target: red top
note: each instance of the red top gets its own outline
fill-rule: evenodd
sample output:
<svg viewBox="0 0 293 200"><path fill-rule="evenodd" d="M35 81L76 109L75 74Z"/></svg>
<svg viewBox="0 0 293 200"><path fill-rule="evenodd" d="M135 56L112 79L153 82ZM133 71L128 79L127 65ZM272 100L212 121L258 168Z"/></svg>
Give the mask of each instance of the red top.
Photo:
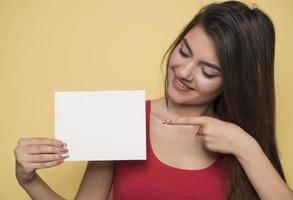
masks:
<svg viewBox="0 0 293 200"><path fill-rule="evenodd" d="M149 99L146 103L146 119L147 127L146 125L147 139L147 160L131 161L117 161L115 164L115 174L113 186L113 200L178 200L182 199L187 200L192 200L196 199L201 200L222 200L227 199L227 191L225 186L226 180L224 175L224 170L221 164L221 155L209 166L205 168L197 170L188 170L180 169L166 165L157 158L152 149L150 142L149 127L151 104Z"/></svg>

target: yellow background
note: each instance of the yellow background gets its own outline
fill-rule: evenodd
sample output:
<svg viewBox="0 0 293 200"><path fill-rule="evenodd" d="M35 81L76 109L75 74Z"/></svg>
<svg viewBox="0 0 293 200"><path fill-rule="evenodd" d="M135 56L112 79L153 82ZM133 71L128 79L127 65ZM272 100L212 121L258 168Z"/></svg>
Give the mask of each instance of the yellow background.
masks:
<svg viewBox="0 0 293 200"><path fill-rule="evenodd" d="M163 95L163 72L160 68L160 62L164 52L183 27L194 15L200 7L211 1L198 0L72 0L0 0L0 148L0 199L6 200L19 199L30 199L17 183L14 173L14 159L13 150L19 138L36 136L43 137L54 137L54 91L64 91L139 89L146 89L147 99L153 99ZM276 54L277 129L277 136L281 158L289 184L293 187L293 111L293 97L292 93L293 77L293 63L292 59L293 45L293 0L255 0L259 8L265 10L274 21L277 35ZM85 162L70 162L54 168L40 171L44 179L59 193L69 199L73 199L78 187L85 166Z"/></svg>

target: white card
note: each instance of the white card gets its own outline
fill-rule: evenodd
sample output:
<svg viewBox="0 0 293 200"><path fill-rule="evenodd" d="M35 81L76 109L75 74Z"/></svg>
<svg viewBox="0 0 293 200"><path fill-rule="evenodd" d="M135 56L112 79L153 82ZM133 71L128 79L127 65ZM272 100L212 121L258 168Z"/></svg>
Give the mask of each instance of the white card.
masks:
<svg viewBox="0 0 293 200"><path fill-rule="evenodd" d="M145 90L133 90L131 91L97 91L75 92L55 92L55 138L59 139L67 144L70 156L65 160L72 161L103 160L146 160L146 131Z"/></svg>

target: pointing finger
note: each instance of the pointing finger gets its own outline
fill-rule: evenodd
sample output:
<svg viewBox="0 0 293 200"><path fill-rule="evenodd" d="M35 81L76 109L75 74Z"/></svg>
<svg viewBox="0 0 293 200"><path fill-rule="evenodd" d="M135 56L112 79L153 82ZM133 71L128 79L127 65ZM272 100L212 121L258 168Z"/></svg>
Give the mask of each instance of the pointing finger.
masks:
<svg viewBox="0 0 293 200"><path fill-rule="evenodd" d="M163 124L172 125L199 125L201 126L205 124L206 123L206 119L205 121L204 117L182 117L184 118L168 119L162 121Z"/></svg>

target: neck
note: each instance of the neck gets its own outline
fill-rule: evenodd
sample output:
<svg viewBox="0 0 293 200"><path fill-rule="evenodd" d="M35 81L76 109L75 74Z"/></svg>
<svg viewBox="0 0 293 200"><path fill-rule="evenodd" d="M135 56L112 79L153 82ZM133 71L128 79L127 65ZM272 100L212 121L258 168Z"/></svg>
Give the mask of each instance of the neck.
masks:
<svg viewBox="0 0 293 200"><path fill-rule="evenodd" d="M187 117L206 116L214 116L215 114L213 111L213 105L212 103L210 104L197 105L179 104L178 103L171 101L173 100L168 99L168 105L167 109L169 113L172 117Z"/></svg>

